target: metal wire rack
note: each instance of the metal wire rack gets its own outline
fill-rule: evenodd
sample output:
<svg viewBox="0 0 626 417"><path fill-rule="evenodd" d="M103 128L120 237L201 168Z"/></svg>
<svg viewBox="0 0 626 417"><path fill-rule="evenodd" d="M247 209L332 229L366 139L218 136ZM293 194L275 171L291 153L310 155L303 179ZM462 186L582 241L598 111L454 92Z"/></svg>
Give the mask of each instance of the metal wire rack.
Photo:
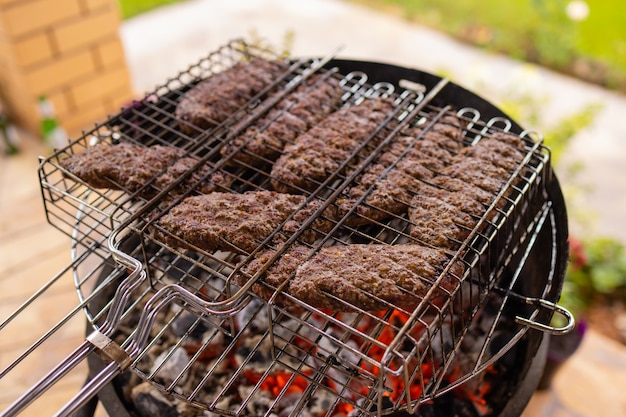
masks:
<svg viewBox="0 0 626 417"><path fill-rule="evenodd" d="M144 186L152 191L96 189L63 168L60 160L97 144L133 143L143 146L166 145L181 149L215 172L226 172L236 179L224 191L235 193L271 189L271 165L227 164L219 152L243 115L258 112L271 89L287 93L314 72L340 81L343 105L358 105L361 101L385 96L395 100L394 110L331 178L307 195L307 201L322 197L329 207L400 133L413 126L427 132L438 124L446 125L450 116L462 124L462 146L472 146L486 137L511 131L511 121L502 117L484 119L476 108L434 104L448 81L443 80L431 89L405 89L386 82L369 84L366 72L341 73L326 67L328 59L291 60L286 73L246 103L240 110L213 128L184 133L174 112L181 97L198 82L251 57L278 58L270 52L235 40L183 72L149 95L125 109L42 162L39 171L43 201L49 223L72 238L72 267L78 302L93 330L81 346L13 407L8 415L20 411L73 365L95 351L109 363L59 414L63 415L75 410L118 374L128 368L149 384L195 407L222 415L247 415L262 405L264 414L279 411L293 416L308 410L313 398L325 397L327 413L382 414L411 411L472 381L487 378L494 365L532 328L550 332L566 332L571 325L559 330L534 320L543 309L569 314L544 298L553 280L548 270L545 287L531 297L519 293L528 259L536 243L549 235L554 215L546 187L552 182L549 150L530 132L512 133L523 140L525 155L473 229L450 256L450 261L413 311L393 307L377 313L356 307L348 312L315 308L262 279L267 268L249 275L244 285L234 279L257 256L257 252L190 250L159 238L157 220L173 205L198 192L191 186L175 202L165 199L176 183L160 190L153 182ZM351 226L345 217L331 220L334 226L312 244L302 239L307 227L326 214L321 208L281 246L272 246L268 237L259 247L276 249L276 261L294 244L305 244L315 252L327 246L371 243L397 246L409 241L410 220L403 213L365 226ZM463 274L455 277L456 285L439 299L436 292L455 261L465 265ZM267 299L260 298L253 286L260 286L273 295ZM548 263L555 262L557 246L551 244ZM268 390L268 381L283 380ZM466 353L470 341L479 347Z"/></svg>

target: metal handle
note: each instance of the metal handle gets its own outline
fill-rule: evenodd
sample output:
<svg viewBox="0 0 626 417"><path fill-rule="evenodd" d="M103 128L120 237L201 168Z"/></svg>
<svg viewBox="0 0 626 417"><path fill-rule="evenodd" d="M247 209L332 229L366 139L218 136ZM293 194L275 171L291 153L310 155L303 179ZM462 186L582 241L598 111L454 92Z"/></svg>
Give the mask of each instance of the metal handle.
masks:
<svg viewBox="0 0 626 417"><path fill-rule="evenodd" d="M65 404L63 408L56 413L54 417L63 417L70 416L91 399L108 383L131 363L131 359L122 348L105 335L98 331L94 331L71 353L65 359L59 363L32 387L5 410L0 416L5 417L17 416L68 373L85 360L90 353L94 352L111 362L82 388L72 399Z"/></svg>
<svg viewBox="0 0 626 417"><path fill-rule="evenodd" d="M66 417L70 416L96 395L97 395L104 386L112 381L123 370L119 363L115 362L111 362L103 369L99 372L86 384L82 387L80 391L57 412L53 417Z"/></svg>
<svg viewBox="0 0 626 417"><path fill-rule="evenodd" d="M192 307L201 311L207 308L201 300L190 292L175 284L171 284L159 290L146 304L137 327L137 331L133 337L132 341L125 349L113 341L106 335L96 330L89 335L83 345L87 344L90 348L87 353L94 351L105 360L111 362L99 372L70 400L53 416L58 417L66 417L71 415L95 396L98 392L131 364L146 344L149 337L149 332L158 313L173 301L180 301L186 303L188 308ZM36 397L29 401L29 403L33 401Z"/></svg>
<svg viewBox="0 0 626 417"><path fill-rule="evenodd" d="M518 324L522 324L534 329L554 335L561 335L566 334L573 330L575 323L575 319L572 313L565 308L555 303L539 298L526 297L518 296L523 300L527 303L527 304L549 309L555 313L559 314L566 318L567 322L563 327L557 327L541 323L522 317L516 315L515 320Z"/></svg>
<svg viewBox="0 0 626 417"><path fill-rule="evenodd" d="M86 340L63 360L59 363L41 379L28 391L21 396L4 411L1 415L3 417L9 417L16 416L26 409L29 405L42 395L55 384L64 376L72 370L86 358L88 354L95 350L95 346Z"/></svg>

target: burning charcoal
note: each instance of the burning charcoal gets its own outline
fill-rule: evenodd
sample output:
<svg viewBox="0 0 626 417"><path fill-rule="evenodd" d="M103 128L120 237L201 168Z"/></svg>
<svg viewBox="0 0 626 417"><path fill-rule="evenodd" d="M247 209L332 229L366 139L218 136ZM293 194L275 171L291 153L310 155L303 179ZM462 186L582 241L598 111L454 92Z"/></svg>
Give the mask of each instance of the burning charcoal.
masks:
<svg viewBox="0 0 626 417"><path fill-rule="evenodd" d="M337 399L337 396L330 393L328 390L319 389L311 396L312 398L306 403L305 409L309 411L308 415L313 416L322 416L326 415L327 411L330 409Z"/></svg>
<svg viewBox="0 0 626 417"><path fill-rule="evenodd" d="M310 417L325 416L328 411L337 399L337 396L332 394L326 390L318 389L311 397L302 410L302 414L298 414L298 417ZM292 411L300 398L295 398L292 406L285 408L284 412L285 417L290 414L286 413ZM337 415L332 413L329 415Z"/></svg>
<svg viewBox="0 0 626 417"><path fill-rule="evenodd" d="M298 403L302 396L300 392L294 392L287 395L281 399L281 406L277 416L282 417L287 417L291 416L293 412L297 407ZM296 414L299 417L311 417L324 416L327 409L317 410L309 406L310 402Z"/></svg>
<svg viewBox="0 0 626 417"><path fill-rule="evenodd" d="M436 417L439 415L437 409L434 404L435 403L426 403L421 405L420 404L417 415L420 417Z"/></svg>
<svg viewBox="0 0 626 417"><path fill-rule="evenodd" d="M165 381L172 381L176 379L180 373L182 373L190 359L184 349L175 349L172 353L171 349L162 353L156 358L151 370L151 373L156 372L156 377ZM185 380L187 375L186 374L182 376L181 383Z"/></svg>
<svg viewBox="0 0 626 417"><path fill-rule="evenodd" d="M214 362L214 360L222 354L225 348L230 342L225 342L225 335L217 329L211 333L206 332L203 336L205 341L194 343L193 341L184 343L185 349L189 355L194 355L194 359L197 359L201 363L211 363L216 371L219 369L226 370L229 364L225 361Z"/></svg>
<svg viewBox="0 0 626 417"><path fill-rule="evenodd" d="M192 339L201 340L204 333L210 329L205 322L199 319L194 314L188 313L182 314L174 320L171 327L172 331L177 338L182 338L187 332Z"/></svg>
<svg viewBox="0 0 626 417"><path fill-rule="evenodd" d="M275 335L281 340L289 340L294 334L294 329L298 329L297 332L298 336L302 339L311 341L316 339L318 333L311 329L319 328L323 324L312 316L306 321L312 326L301 326L297 320L286 320L281 322L274 326L273 333Z"/></svg>
<svg viewBox="0 0 626 417"><path fill-rule="evenodd" d="M327 361L333 364L338 370L333 367L328 372L328 376L337 384L344 387L354 376L353 372L357 372L352 364L359 364L359 357L348 349L342 348L327 337L322 337L318 343L318 354L323 355L328 357ZM348 341L343 343L356 351L359 351L359 347L357 343L353 341Z"/></svg>
<svg viewBox="0 0 626 417"><path fill-rule="evenodd" d="M257 391L253 396L254 386L241 385L238 387L239 395L243 398L253 397L246 405L246 410L248 411L248 415L253 416L259 416L266 415L270 409L274 400L271 393L269 391L261 390ZM276 414L270 414L271 416Z"/></svg>
<svg viewBox="0 0 626 417"><path fill-rule="evenodd" d="M254 336L242 339L242 343L238 347L235 353L235 361L239 367L243 364L245 359L252 355L249 360L250 365L257 371L263 370L270 366L272 362L271 347L268 342L268 338L263 335L254 335ZM264 348L260 346L268 345Z"/></svg>
<svg viewBox="0 0 626 417"><path fill-rule="evenodd" d="M179 414L175 407L168 399L149 383L146 382L134 387L131 394L132 401L136 412L140 417L151 417L155 416L166 417L179 417Z"/></svg>
<svg viewBox="0 0 626 417"><path fill-rule="evenodd" d="M453 411L454 415L461 417L478 417L486 414L477 411L478 405L468 399L463 398L453 397L449 403Z"/></svg>
<svg viewBox="0 0 626 417"><path fill-rule="evenodd" d="M388 409L394 406L390 398L386 396L382 396L382 410ZM350 413L349 417L354 417L362 415L357 408L351 413ZM369 411L373 413L377 411L377 405L375 404L370 407ZM402 417L406 415L401 412L399 413L395 413L393 414ZM358 402L362 407L365 400L364 398L360 400ZM406 414L407 417L410 415Z"/></svg>
<svg viewBox="0 0 626 417"><path fill-rule="evenodd" d="M267 309L264 302L258 299L251 299L253 300L249 303L234 317L237 329L244 329L249 332L254 333L261 333L269 328L269 318Z"/></svg>
<svg viewBox="0 0 626 417"><path fill-rule="evenodd" d="M225 410L227 410L231 408L231 403L232 397L230 396L224 396L224 398L216 404L216 409ZM206 412L202 415L206 415L207 417L211 417L218 416L218 414L212 413L205 411ZM218 386L222 386L220 385L218 384Z"/></svg>
<svg viewBox="0 0 626 417"><path fill-rule="evenodd" d="M427 346L420 346L420 349L431 352L432 357L436 362L440 362L454 350L454 330L451 321L447 318L438 329L434 329L435 335L431 338L422 338L420 341L429 345Z"/></svg>

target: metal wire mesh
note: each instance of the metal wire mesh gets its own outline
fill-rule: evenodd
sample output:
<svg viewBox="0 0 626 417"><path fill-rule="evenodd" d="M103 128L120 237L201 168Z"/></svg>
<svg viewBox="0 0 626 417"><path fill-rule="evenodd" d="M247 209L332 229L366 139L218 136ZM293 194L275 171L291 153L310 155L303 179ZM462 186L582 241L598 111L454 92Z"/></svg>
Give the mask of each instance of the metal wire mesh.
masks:
<svg viewBox="0 0 626 417"><path fill-rule="evenodd" d="M240 111L211 129L183 132L174 111L181 97L197 82L254 56L276 59L271 53L237 41L214 53L61 150L41 163L40 174L43 198L50 223L73 238L76 259L75 284L87 316L96 329L115 327L114 340L130 355L134 372L152 385L200 408L227 415L279 412L295 416L323 396L328 414L385 412L411 410L481 375L521 337L526 327L516 323L508 310L521 301L511 295L526 258L525 250L541 232L551 207L544 186L550 182L550 154L540 141L522 132L524 156L468 235L449 253L450 265L458 261L464 266L462 275L454 275L455 284L440 297L434 294L451 270L449 265L433 281L432 291L415 295L419 302L413 311L394 306L375 312L355 306L348 313L316 308L263 279L264 270L246 275L245 268L264 249L276 250L276 261L292 246L303 245L315 253L328 246L359 244L397 245L410 242L411 221L405 213L391 213L383 220L370 219L365 225L350 224L350 213L340 218L328 218L326 212L405 129L418 128L423 132L457 121L463 133L458 139L464 148L511 128L506 118L483 120L477 109L434 106L433 101L446 81L429 91L404 90L389 83L368 84L366 73L341 74L316 67L316 60L292 61L288 71L272 85L279 91L286 90L314 69L341 82L343 105L358 105L361 101L383 96L394 100L394 109L331 177L303 195L309 200L322 199L327 205L313 213L307 225L288 235L278 227L270 236L261 238L254 251L211 250L185 245L184 239L160 228L158 220L184 198L199 194L193 183L173 199L167 198L174 185L161 189L152 180L139 190L94 188L61 167L60 160L97 144L132 143L147 147L157 145L174 146L209 167L209 173L223 172L234 180L218 190L233 193L272 189L271 164L252 165L219 155L241 116L261 108L268 91L250 98ZM127 265L109 256L107 245L112 250L138 260L147 279L128 284ZM307 228L318 218L333 224L314 243L304 239ZM495 349L494 339L505 328L511 342ZM464 345L479 339L478 349L466 354ZM122 282L124 303L114 294ZM257 286L270 296L264 300L252 286ZM276 245L271 238L280 235L286 244ZM247 276L245 285L234 279L239 273ZM363 206L371 185L357 205ZM111 314L111 309L120 309L119 315ZM402 162L402 155L391 166Z"/></svg>

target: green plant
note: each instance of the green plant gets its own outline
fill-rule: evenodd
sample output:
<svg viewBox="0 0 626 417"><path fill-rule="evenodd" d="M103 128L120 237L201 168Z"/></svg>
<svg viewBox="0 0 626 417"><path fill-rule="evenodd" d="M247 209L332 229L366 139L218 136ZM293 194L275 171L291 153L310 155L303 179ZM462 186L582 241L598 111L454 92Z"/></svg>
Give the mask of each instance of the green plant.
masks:
<svg viewBox="0 0 626 417"><path fill-rule="evenodd" d="M291 30L287 30L283 35L281 40L283 44L276 45L269 42L258 33L256 29L251 29L248 34L247 41L250 44L260 48L265 49L273 53L286 58L290 57L292 54L293 46L295 39L295 33Z"/></svg>
<svg viewBox="0 0 626 417"><path fill-rule="evenodd" d="M562 294L560 304L571 311L576 316L584 315L596 303L603 303L626 302L626 250L623 244L611 238L603 237L596 237L579 240L570 237L570 264L567 271Z"/></svg>
<svg viewBox="0 0 626 417"><path fill-rule="evenodd" d="M467 0L351 0L399 16L409 21L434 28L467 43L517 59L532 62L611 88L626 91L626 39L623 28L626 24L626 14L616 12L622 4L619 0L512 0L504 2L495 2ZM587 8L586 13L573 13L569 10L573 2Z"/></svg>
<svg viewBox="0 0 626 417"><path fill-rule="evenodd" d="M182 0L120 0L119 2L121 14L123 19L127 19L152 10L165 5L177 3Z"/></svg>

